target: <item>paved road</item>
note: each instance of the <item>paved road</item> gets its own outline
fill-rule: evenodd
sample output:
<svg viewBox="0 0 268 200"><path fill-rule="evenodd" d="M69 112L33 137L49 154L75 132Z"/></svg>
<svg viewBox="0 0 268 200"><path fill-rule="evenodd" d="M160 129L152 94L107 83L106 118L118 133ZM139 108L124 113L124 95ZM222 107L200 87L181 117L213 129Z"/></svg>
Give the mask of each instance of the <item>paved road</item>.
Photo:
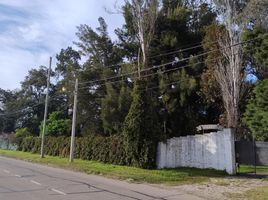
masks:
<svg viewBox="0 0 268 200"><path fill-rule="evenodd" d="M90 175L49 167L8 158L0 157L0 200L155 200L200 200L200 198L187 194L181 191L163 189L143 184L132 184L127 182L109 179L100 176Z"/></svg>

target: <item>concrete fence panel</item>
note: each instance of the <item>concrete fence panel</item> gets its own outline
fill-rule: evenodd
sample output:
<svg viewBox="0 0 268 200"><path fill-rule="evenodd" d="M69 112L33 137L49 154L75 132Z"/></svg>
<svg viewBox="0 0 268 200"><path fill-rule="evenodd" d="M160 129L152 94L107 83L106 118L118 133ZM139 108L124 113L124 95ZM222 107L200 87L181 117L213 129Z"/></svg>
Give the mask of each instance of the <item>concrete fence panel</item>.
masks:
<svg viewBox="0 0 268 200"><path fill-rule="evenodd" d="M159 169L164 168L189 167L202 168L211 168L219 170L224 170L230 174L235 174L235 157L234 134L231 129L225 129L222 131L201 135L189 136L169 139L165 143L161 142L158 144L157 161L157 166Z"/></svg>

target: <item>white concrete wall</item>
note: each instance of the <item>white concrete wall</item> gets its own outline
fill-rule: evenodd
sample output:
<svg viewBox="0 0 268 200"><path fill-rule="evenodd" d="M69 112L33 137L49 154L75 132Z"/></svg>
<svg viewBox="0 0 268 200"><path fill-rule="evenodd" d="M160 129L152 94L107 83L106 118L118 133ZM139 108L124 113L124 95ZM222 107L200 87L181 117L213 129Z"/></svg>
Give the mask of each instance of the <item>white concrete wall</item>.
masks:
<svg viewBox="0 0 268 200"><path fill-rule="evenodd" d="M225 129L222 131L201 135L190 136L168 139L165 144L162 142L158 144L157 161L157 166L159 169L164 168L189 167L202 168L211 168L219 170L224 170L230 174L235 174L235 158L234 135L232 129Z"/></svg>

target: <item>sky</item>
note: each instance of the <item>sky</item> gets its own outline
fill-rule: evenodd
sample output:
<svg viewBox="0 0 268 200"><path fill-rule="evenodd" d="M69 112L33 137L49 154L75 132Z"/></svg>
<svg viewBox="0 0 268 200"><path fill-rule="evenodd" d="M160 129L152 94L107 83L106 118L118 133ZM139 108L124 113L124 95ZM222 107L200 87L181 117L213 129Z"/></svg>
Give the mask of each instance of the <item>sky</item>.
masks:
<svg viewBox="0 0 268 200"><path fill-rule="evenodd" d="M123 17L119 14L112 14L105 10L115 11L114 5L117 0L0 0L0 88L7 90L12 90L20 88L20 82L23 81L29 70L33 68L37 68L42 65L48 66L50 55L53 59L53 67L55 67L55 56L63 48L70 46L75 47L72 42L77 41L76 35L77 27L81 24L86 24L95 29L98 25L98 17L101 16L105 18L111 36L114 37L114 29L122 26L123 22ZM117 1L117 6L120 6L120 0Z"/></svg>

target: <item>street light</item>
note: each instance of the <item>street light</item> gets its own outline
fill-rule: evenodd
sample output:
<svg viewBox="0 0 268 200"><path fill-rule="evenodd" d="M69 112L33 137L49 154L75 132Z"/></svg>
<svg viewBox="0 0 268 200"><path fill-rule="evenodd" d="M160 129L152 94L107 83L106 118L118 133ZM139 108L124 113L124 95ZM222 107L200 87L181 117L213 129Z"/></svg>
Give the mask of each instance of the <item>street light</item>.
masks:
<svg viewBox="0 0 268 200"><path fill-rule="evenodd" d="M62 87L61 90L62 92L66 92L66 88L64 87Z"/></svg>

